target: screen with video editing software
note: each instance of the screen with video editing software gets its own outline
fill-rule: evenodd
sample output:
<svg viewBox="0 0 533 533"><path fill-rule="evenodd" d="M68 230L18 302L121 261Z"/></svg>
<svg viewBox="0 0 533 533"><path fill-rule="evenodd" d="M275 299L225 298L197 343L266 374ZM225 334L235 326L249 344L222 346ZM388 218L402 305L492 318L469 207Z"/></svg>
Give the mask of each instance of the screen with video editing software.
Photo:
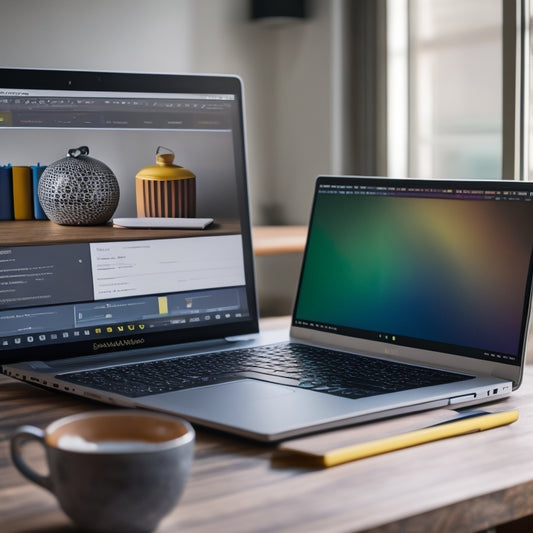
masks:
<svg viewBox="0 0 533 533"><path fill-rule="evenodd" d="M96 227L86 239L70 238L76 227L63 226L59 242L28 242L22 228L18 238L3 239L0 245L0 361L57 357L218 338L257 331L257 321L247 189L241 81L232 76L217 76L8 69L0 69L0 165L5 171L15 167L46 166L65 157L69 149L88 145L89 156L104 162L117 177L120 187L120 200L114 217L136 217L136 173L154 164L158 147L164 147L175 154L174 164L185 167L195 174L196 216L214 219L209 228L181 236L160 231L156 238L135 233L105 233L106 227ZM10 225L9 215L0 222L0 232ZM44 219L32 224L53 224ZM39 235L38 226L31 233Z"/></svg>
<svg viewBox="0 0 533 533"><path fill-rule="evenodd" d="M460 182L445 188L424 184L426 188L402 180L397 187L382 187L378 182L360 183L348 181L318 184L294 320L294 325L362 337L368 339L431 350L436 349L483 359L519 364L523 325L527 318L533 232L533 193L528 189L499 184L490 189L463 188Z"/></svg>

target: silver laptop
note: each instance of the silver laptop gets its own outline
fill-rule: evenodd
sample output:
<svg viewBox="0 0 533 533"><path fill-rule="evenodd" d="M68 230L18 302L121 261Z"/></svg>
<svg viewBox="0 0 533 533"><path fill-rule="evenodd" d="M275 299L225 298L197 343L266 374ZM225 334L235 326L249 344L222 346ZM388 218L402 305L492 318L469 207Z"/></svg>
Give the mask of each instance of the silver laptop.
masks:
<svg viewBox="0 0 533 533"><path fill-rule="evenodd" d="M159 410L184 416L194 423L262 441L277 441L298 435L437 407L462 407L507 397L521 382L529 318L533 243L533 183L500 181L452 181L322 176L317 179L306 247L290 331L258 334L245 173L240 85L232 78L190 77L183 77L108 74L109 90L119 91L126 100L142 88L145 98L191 99L190 103L201 103L205 94L225 105L215 107L224 126L205 135L203 115L189 128L141 129L142 140L164 137L166 146L177 137L197 156L187 166L202 165L223 180L219 188L230 189L235 200L222 215L208 197L198 216L214 217L215 227L192 235L122 239L115 230L106 241L32 243L22 235L0 247L0 275L10 295L0 296L1 358L3 373L29 383L119 406ZM116 286L131 287L135 293L118 297L102 288L100 242L135 266L134 275L118 274ZM136 138L139 129L99 130L97 134L124 144ZM48 282L44 287L31 280L19 286L14 274L47 268ZM7 85L5 72L0 71L0 86L18 90L28 85L32 75ZM76 275L75 284L67 284L73 265L81 256L90 267ZM0 142L24 131L14 122L0 130ZM220 139L228 152L212 161L209 146ZM57 132L49 125L40 130L32 126L26 133L54 136ZM55 74L43 78L56 91ZM84 74L86 84L97 74ZM217 189L201 193L217 197ZM130 250L145 249L144 257ZM225 175L220 165L233 169Z"/></svg>

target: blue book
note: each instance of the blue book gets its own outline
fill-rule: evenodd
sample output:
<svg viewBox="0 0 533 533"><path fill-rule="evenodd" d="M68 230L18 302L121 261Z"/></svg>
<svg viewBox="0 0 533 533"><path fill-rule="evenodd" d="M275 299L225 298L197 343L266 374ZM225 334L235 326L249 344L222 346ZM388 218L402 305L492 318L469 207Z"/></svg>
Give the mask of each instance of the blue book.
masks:
<svg viewBox="0 0 533 533"><path fill-rule="evenodd" d="M13 204L12 169L11 165L0 166L0 220L10 220L14 219Z"/></svg>
<svg viewBox="0 0 533 533"><path fill-rule="evenodd" d="M48 218L43 210L40 202L38 196L38 188L39 180L46 166L41 166L38 162L37 165L31 166L32 176L33 203L34 217L37 220L47 220Z"/></svg>

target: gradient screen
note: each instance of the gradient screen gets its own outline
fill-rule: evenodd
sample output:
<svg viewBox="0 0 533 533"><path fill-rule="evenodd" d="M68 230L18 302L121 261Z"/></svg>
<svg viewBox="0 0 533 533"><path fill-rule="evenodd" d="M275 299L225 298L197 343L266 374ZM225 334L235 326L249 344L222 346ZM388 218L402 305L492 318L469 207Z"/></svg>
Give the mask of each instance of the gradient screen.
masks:
<svg viewBox="0 0 533 533"><path fill-rule="evenodd" d="M451 353L519 365L529 305L531 255L533 244L533 184L522 182L454 182L447 182L369 178L319 178L293 322L296 326L323 330L390 343Z"/></svg>

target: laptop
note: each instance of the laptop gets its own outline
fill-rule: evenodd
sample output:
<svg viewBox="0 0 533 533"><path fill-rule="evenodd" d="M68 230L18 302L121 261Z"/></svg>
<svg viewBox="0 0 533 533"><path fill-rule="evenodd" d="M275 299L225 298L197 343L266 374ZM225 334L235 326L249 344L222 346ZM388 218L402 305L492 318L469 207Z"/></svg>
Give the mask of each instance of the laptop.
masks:
<svg viewBox="0 0 533 533"><path fill-rule="evenodd" d="M139 230L107 226L85 229L56 226L49 222L28 221L42 226L39 243L32 241L31 232L9 232L10 222L0 222L0 346L1 372L30 384L119 406L157 410L182 416L196 424L264 442L273 442L309 433L440 407L459 408L505 398L521 384L530 309L533 238L533 182L425 180L348 176L321 176L316 179L307 239L290 331L258 332L247 192L241 84L233 77L98 73L16 71L0 70L0 115L8 118L0 129L0 145L27 157L47 145L43 160L72 138L97 145L114 167L134 176L130 163L146 145L176 147L180 161L211 185L203 190L198 177L198 216L214 219L205 230ZM62 113L84 116L84 123L71 126ZM164 110L151 119L144 104ZM120 126L107 120L120 111ZM121 216L131 216L126 201ZM17 143L24 142L24 151L16 152Z"/></svg>

